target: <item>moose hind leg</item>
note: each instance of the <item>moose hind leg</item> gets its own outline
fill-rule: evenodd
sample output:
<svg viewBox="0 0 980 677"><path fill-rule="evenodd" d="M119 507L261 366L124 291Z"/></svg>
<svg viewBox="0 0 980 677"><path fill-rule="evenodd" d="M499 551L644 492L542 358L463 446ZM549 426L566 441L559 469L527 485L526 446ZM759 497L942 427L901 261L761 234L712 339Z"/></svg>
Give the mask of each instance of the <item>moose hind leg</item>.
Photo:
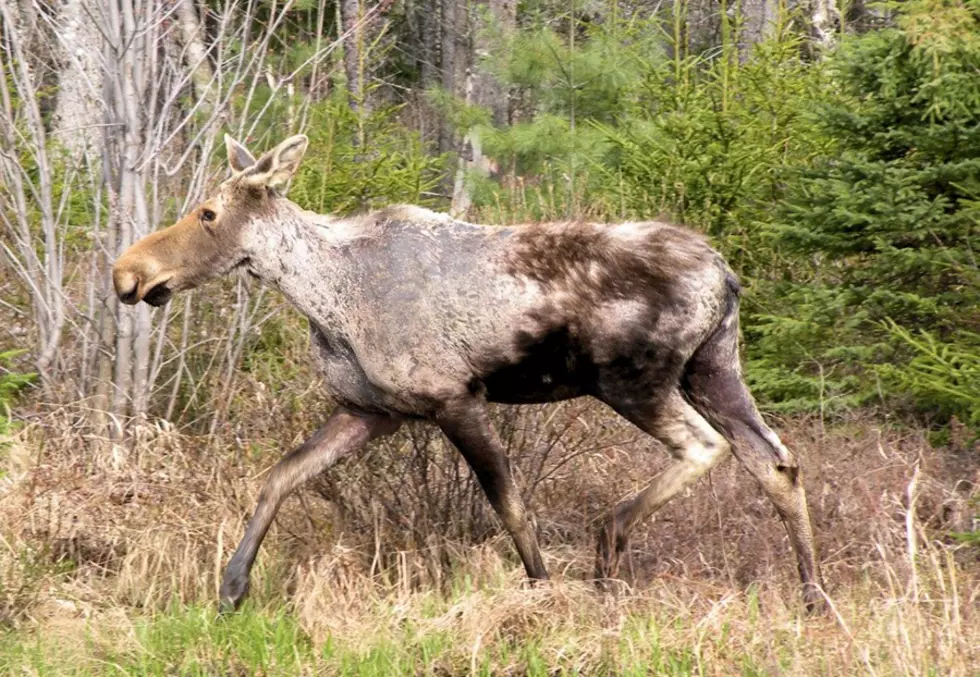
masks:
<svg viewBox="0 0 980 677"><path fill-rule="evenodd" d="M476 396L445 404L434 418L442 430L463 456L473 471L491 505L497 513L513 540L530 579L549 579L548 574L542 559L536 537L529 521L523 500L511 473L507 456L489 418L486 402Z"/></svg>
<svg viewBox="0 0 980 677"><path fill-rule="evenodd" d="M225 569L220 590L220 607L222 611L230 611L238 607L248 590L250 571L260 546L281 504L287 496L303 483L326 469L343 456L356 450L375 437L394 432L400 423L387 416L361 415L339 408L331 415L326 424L301 445L286 456L274 467L260 493L256 508L248 524L243 538Z"/></svg>
<svg viewBox="0 0 980 677"><path fill-rule="evenodd" d="M765 428L773 440L767 439L769 435L761 434L755 443L746 450L744 446L736 453L739 459L756 479L767 496L772 501L788 533L793 550L796 556L806 609L811 613L823 605L823 583L816 552L810 516L802 480L802 471L794 455L785 448L771 430ZM767 444L774 448L782 447L781 459L774 461L761 451Z"/></svg>
<svg viewBox="0 0 980 677"><path fill-rule="evenodd" d="M707 345L692 361L685 376L685 389L695 407L717 426L732 443L734 455L756 479L763 491L774 505L787 531L797 559L806 609L811 612L823 605L822 581L802 477L802 471L796 458L764 422L740 373L733 340Z"/></svg>
<svg viewBox="0 0 980 677"><path fill-rule="evenodd" d="M728 443L675 389L661 401L652 401L643 406L613 407L621 414L644 431L664 444L676 460L665 470L654 478L646 488L632 499L624 501L617 506L599 529L597 546L596 577L601 581L618 576L620 557L627 547L629 536L635 526L658 510L681 491L692 484L727 455L730 449Z"/></svg>

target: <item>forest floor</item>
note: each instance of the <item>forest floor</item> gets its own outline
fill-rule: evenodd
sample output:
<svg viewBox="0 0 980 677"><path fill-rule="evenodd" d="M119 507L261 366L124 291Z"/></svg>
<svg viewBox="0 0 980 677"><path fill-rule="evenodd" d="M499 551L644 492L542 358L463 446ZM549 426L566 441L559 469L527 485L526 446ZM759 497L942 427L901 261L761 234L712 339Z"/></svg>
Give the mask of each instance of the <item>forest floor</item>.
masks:
<svg viewBox="0 0 980 677"><path fill-rule="evenodd" d="M188 437L161 426L146 426L129 447L70 433L70 421L58 413L35 418L0 455L0 674L103 674L550 675L554 674L787 675L980 675L980 553L977 546L958 543L951 533L975 528L980 465L977 447L957 441L935 449L923 435L862 416L825 426L811 419L783 420L776 427L803 459L830 600L828 613L808 618L799 600L794 563L775 513L735 461L726 463L640 528L632 543L631 580L615 594L599 594L591 583L593 519L602 511L587 487L604 486L616 470L647 477L665 462L665 453L601 454L602 472L578 458L576 472L533 503L552 581L529 589L508 540L494 530L468 542L393 547L386 539L394 526L347 532L335 528L337 510L310 488L286 502L253 571L251 596L241 612L219 618L213 604L220 574L276 453L245 454L220 440ZM619 485L604 498L607 509L625 490Z"/></svg>

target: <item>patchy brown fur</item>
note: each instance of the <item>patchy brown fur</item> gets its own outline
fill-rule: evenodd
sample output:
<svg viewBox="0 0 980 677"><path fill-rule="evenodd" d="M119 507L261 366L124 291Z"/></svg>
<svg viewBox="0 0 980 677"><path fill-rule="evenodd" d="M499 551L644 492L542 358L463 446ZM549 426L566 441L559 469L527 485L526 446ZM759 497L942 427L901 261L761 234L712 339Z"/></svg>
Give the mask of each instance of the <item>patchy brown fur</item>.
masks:
<svg viewBox="0 0 980 677"><path fill-rule="evenodd" d="M676 290L676 280L693 274L717 256L704 239L698 234L665 224L655 223L646 224L652 236L644 241L627 243L615 237L613 227L588 222L536 224L519 229L515 235L515 246L508 256L508 272L514 275L523 275L551 287L573 288L579 292L591 290L600 298L626 298L643 293L667 299Z"/></svg>

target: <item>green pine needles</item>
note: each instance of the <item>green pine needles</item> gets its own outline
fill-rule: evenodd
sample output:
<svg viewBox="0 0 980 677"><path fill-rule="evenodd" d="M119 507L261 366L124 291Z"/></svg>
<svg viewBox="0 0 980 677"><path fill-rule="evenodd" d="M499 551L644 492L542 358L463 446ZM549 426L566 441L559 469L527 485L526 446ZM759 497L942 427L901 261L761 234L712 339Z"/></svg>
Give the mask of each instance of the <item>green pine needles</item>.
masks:
<svg viewBox="0 0 980 677"><path fill-rule="evenodd" d="M13 360L28 351L24 350L12 350L0 352L0 450L8 444L10 435L16 426L12 419L10 408L19 393L36 380L36 374L18 371L13 364Z"/></svg>
<svg viewBox="0 0 980 677"><path fill-rule="evenodd" d="M830 387L849 393L855 401L881 400L904 401L940 422L953 415L980 426L980 391L968 381L977 371L980 288L976 254L980 244L980 77L980 4L929 0L905 5L897 26L848 41L829 64L844 96L817 111L822 134L836 140L835 152L787 174L788 194L771 229L775 245L795 260L786 283L773 285L799 324L787 326L778 318L761 318L758 332L772 343L766 352L773 365L792 366L779 358L780 349L793 342L810 357L832 381Z"/></svg>

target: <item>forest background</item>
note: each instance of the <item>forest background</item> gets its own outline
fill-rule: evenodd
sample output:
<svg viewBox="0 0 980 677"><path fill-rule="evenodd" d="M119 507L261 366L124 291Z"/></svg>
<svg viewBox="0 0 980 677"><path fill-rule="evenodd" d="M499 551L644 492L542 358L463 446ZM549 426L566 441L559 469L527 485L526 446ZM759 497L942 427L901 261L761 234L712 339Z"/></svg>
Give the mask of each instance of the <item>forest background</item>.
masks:
<svg viewBox="0 0 980 677"><path fill-rule="evenodd" d="M922 611L918 558L927 551L935 600L976 599L980 399L980 4L977 0L837 1L353 0L4 0L0 6L0 319L0 512L4 512L0 613L10 658L40 670L54 655L46 644L24 649L50 618L84 618L111 608L142 628L89 639L121 666L147 656L118 638L161 631L152 613L172 611L180 632L210 637L196 655L206 671L226 662L265 669L294 655L244 655L238 643L299 643L298 664L362 665L377 647L330 643L345 634L325 619L328 593L304 577L303 562L337 585L336 548L352 537L349 589L391 607L391 590L441 591L433 611L412 596L422 619L448 614L474 580L510 580L484 603L509 608L540 642L531 654L506 623L492 631L491 672L563 664L548 642L608 629L603 623L540 628L556 605L570 617L591 603L578 588L516 602L513 561L466 470L436 436L415 431L318 481L292 519L284 517L256 614L228 635L202 621L223 549L236 539L263 469L311 430L328 407L306 358L307 328L276 294L237 277L182 296L159 310L121 306L112 293L108 267L137 238L177 219L226 175L225 131L258 152L299 131L312 140L289 196L306 209L343 214L400 201L420 204L476 222L667 219L706 232L742 278L745 373L761 405L812 465L816 519L843 580L901 590L903 623L918 622L927 639L898 656L897 668L966 668L980 643L961 628L963 606ZM739 601L720 615L737 627L752 615L753 585L786 569L779 532L769 532L766 558L725 549L723 534L760 537L752 517L757 498L732 469L711 482L718 503L743 507L722 519L716 504L664 519L677 533L650 535L637 558L638 579L676 575L725 585L684 599L680 634L636 620L650 611L647 591L620 613L614 648L572 651L584 668L623 667L622 641L661 647L627 657L668 670L784 665L807 671L816 661L846 669L893 665L860 641L854 616L836 615L840 643L815 658L798 642L733 650L688 641L729 593ZM644 443L592 406L572 404L497 413L553 558L582 573L593 521L618 498L641 486L661 461L625 462ZM452 671L484 664L442 643L442 629L392 638L393 656L434 640L431 664ZM153 505L168 505L187 523L148 537ZM491 549L492 565L465 554L474 544ZM363 623L389 617L362 600ZM568 505L571 476L587 505ZM855 610L870 594L845 588ZM869 613L866 637L884 634ZM176 508L193 493L193 515ZM162 666L180 665L160 648ZM74 606L51 613L52 599Z"/></svg>

